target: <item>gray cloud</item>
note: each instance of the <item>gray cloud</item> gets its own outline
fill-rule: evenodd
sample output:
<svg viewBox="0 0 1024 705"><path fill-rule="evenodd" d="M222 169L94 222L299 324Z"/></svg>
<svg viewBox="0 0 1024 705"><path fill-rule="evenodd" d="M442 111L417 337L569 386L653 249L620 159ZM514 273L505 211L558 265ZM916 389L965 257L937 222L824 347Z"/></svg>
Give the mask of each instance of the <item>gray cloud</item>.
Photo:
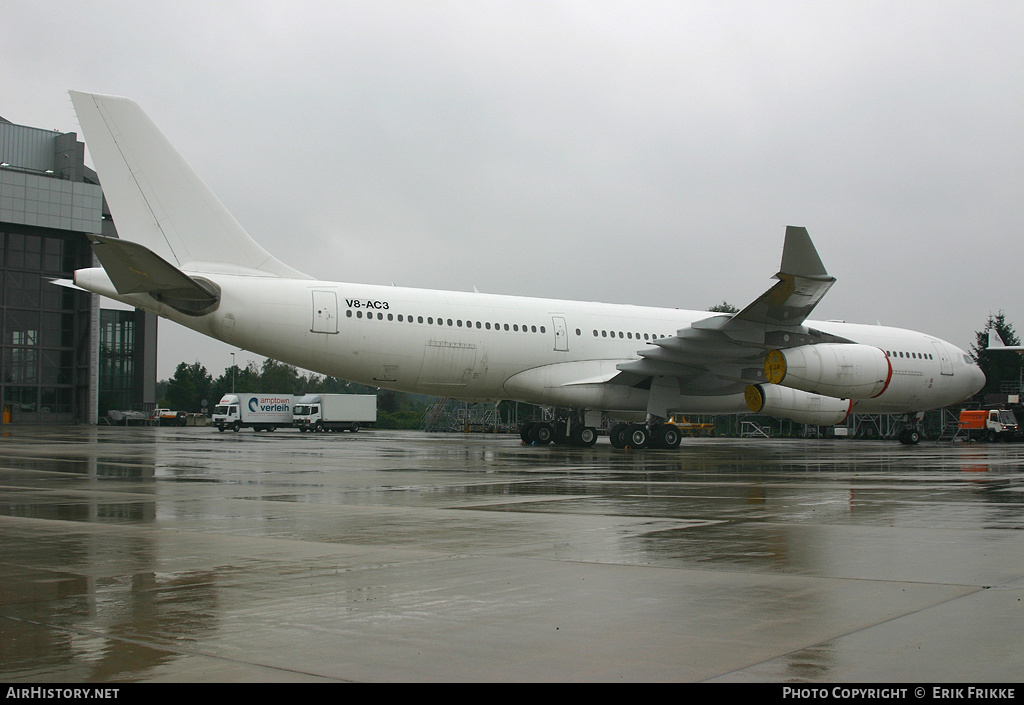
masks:
<svg viewBox="0 0 1024 705"><path fill-rule="evenodd" d="M1019 329L1024 328L1019 236L1024 188L1024 46L1024 7L1016 2L429 2L4 3L5 24L14 29L2 46L4 117L18 123L75 130L67 88L127 95L140 103L255 238L283 260L318 277L417 286L697 308L728 300L741 306L763 291L777 268L786 224L807 225L829 270L840 279L815 315L916 328L967 347L991 311L1003 309ZM196 353L215 375L231 362L225 346L198 344L170 323L162 324L160 375Z"/></svg>

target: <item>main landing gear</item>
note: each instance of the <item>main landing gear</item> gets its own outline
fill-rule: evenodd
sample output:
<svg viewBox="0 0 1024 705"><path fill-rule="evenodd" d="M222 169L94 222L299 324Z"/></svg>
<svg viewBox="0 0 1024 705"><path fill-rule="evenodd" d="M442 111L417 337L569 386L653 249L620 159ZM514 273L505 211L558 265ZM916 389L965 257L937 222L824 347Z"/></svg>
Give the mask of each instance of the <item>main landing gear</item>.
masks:
<svg viewBox="0 0 1024 705"><path fill-rule="evenodd" d="M621 449L628 448L638 449L643 448L668 449L675 449L679 447L681 440L681 433L677 427L671 424L655 422L651 424L615 424L609 431L610 440L613 447Z"/></svg>
<svg viewBox="0 0 1024 705"><path fill-rule="evenodd" d="M540 445L551 443L570 445L587 448L592 447L597 441L598 433L596 428L584 425L576 419L567 418L549 422L528 422L520 425L520 436L524 443Z"/></svg>
<svg viewBox="0 0 1024 705"><path fill-rule="evenodd" d="M599 433L596 428L579 423L578 419L566 418L555 421L535 422L528 422L520 426L520 437L525 444L542 445L553 443L588 448L595 445ZM652 423L616 424L608 431L612 446L619 449L631 448L674 449L679 447L682 435L680 431L675 425L657 422Z"/></svg>

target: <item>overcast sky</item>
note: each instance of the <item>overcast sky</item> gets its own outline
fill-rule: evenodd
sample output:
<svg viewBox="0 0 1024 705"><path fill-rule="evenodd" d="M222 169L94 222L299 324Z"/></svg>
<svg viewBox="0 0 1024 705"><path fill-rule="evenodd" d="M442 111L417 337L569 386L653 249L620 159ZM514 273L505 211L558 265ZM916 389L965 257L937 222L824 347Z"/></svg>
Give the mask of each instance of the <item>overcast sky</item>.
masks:
<svg viewBox="0 0 1024 705"><path fill-rule="evenodd" d="M1010 1L767 2L350 1L300 2L36 2L0 0L0 116L19 124L78 132L67 89L124 95L138 102L256 240L287 264L322 279L703 309L725 300L742 307L774 283L787 224L807 227L829 272L839 279L813 316L921 329L967 349L989 315L1002 309L1020 334L1024 329L1024 2ZM201 361L216 378L231 362L232 348L161 321L158 376L168 378L178 362ZM239 352L239 364L262 357Z"/></svg>

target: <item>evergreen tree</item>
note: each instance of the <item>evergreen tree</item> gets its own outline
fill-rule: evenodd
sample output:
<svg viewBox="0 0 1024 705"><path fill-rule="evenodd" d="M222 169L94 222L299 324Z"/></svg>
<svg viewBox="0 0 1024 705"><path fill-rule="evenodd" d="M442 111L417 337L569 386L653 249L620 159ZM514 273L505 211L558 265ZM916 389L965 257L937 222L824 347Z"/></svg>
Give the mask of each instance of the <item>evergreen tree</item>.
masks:
<svg viewBox="0 0 1024 705"><path fill-rule="evenodd" d="M972 356L986 375L987 382L981 393L997 393L1004 382L1019 383L1023 356L1013 352L988 352L988 331L994 328L1006 346L1020 345L1020 341L1012 325L1006 321L1004 313L1000 311L994 315L989 315L986 325L983 330L976 332L976 342L972 347Z"/></svg>

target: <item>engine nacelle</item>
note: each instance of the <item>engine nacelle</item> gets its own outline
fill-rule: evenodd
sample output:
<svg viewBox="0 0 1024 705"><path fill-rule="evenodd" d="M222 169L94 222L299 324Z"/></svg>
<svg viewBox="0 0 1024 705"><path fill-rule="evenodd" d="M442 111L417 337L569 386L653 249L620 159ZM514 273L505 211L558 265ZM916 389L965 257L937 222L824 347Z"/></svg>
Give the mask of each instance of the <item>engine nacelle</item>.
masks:
<svg viewBox="0 0 1024 705"><path fill-rule="evenodd" d="M856 344L818 344L771 351L766 355L764 366L766 380L770 383L836 398L866 399L880 396L889 385L892 375L892 367L888 356L881 350L871 346Z"/></svg>
<svg viewBox="0 0 1024 705"><path fill-rule="evenodd" d="M759 385L747 385L744 396L748 407L754 412L811 425L833 425L843 422L850 414L853 403L851 399L840 399L775 385Z"/></svg>

